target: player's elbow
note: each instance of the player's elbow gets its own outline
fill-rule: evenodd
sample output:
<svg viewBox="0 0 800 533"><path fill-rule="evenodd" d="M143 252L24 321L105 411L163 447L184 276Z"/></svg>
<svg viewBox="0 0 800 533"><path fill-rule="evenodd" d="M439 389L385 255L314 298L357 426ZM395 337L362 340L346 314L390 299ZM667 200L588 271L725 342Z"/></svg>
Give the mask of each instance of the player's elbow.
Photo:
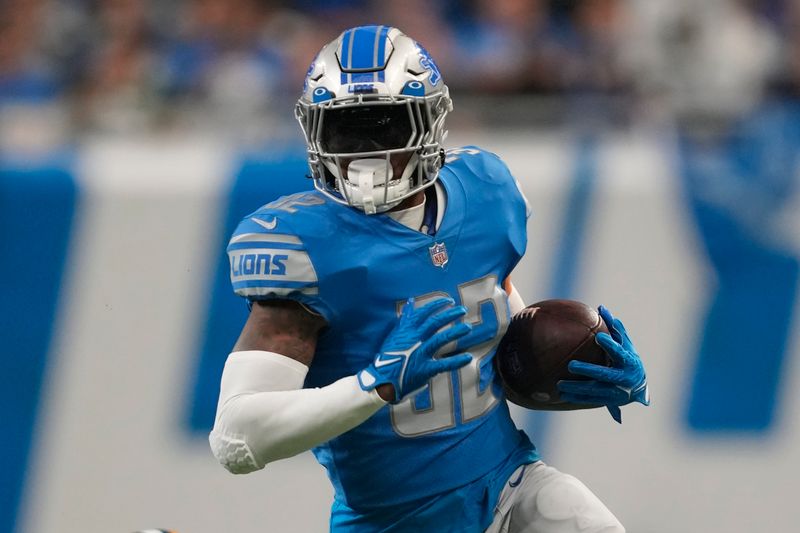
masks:
<svg viewBox="0 0 800 533"><path fill-rule="evenodd" d="M287 430L286 417L282 412L280 402L276 403L275 393L262 393L254 395L244 394L229 398L219 408L214 428L208 437L212 451L219 462L229 471L235 474L243 474L262 469L268 463L295 455L309 448L295 449L300 445L297 440L291 438L292 432Z"/></svg>
<svg viewBox="0 0 800 533"><path fill-rule="evenodd" d="M265 465L258 461L244 438L238 438L235 436L219 430L215 427L209 435L209 441L212 452L215 457L224 468L233 474L247 474L262 469Z"/></svg>
<svg viewBox="0 0 800 533"><path fill-rule="evenodd" d="M235 401L228 402L221 410L216 419L214 428L209 435L209 442L213 455L225 469L234 474L247 474L261 469L266 465L264 461L259 460L249 444L248 431L252 426L248 419L246 411L238 408Z"/></svg>

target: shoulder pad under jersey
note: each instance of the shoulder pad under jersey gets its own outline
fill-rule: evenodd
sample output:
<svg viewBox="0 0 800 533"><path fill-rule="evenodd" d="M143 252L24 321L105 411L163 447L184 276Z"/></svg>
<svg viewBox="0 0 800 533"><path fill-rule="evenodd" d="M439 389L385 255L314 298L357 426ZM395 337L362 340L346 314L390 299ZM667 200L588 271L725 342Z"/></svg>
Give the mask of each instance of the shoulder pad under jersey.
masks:
<svg viewBox="0 0 800 533"><path fill-rule="evenodd" d="M518 198L524 203L527 218L531 215L530 205L521 188L519 183L503 160L494 153L473 145L463 147L450 150L446 152L446 168L450 168L456 174L467 172L492 186L507 190L511 197Z"/></svg>

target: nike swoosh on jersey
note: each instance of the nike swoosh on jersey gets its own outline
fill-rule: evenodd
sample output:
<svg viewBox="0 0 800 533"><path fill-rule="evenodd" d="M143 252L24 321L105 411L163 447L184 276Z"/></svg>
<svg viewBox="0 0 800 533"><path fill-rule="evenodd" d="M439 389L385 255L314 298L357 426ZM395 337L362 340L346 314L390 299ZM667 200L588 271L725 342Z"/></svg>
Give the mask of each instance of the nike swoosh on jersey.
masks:
<svg viewBox="0 0 800 533"><path fill-rule="evenodd" d="M267 222L258 218L252 217L251 216L251 220L268 230L272 230L276 227L277 223L277 219L275 217L271 222Z"/></svg>

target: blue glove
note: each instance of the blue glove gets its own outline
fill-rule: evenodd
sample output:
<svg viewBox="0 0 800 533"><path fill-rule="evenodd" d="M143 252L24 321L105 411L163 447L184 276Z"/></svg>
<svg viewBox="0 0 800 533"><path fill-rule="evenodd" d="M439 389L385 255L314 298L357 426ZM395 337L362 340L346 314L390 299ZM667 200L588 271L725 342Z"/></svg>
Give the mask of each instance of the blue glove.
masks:
<svg viewBox="0 0 800 533"><path fill-rule="evenodd" d="M650 405L650 397L643 362L637 353L621 321L613 317L605 307L600 306L599 311L611 334L597 333L596 342L604 349L611 359L612 367L606 367L574 360L569 363L569 372L593 379L584 381L574 380L563 380L558 383L561 399L574 403L605 405L615 420L621 424L621 406L634 402Z"/></svg>
<svg viewBox="0 0 800 533"><path fill-rule="evenodd" d="M372 390L380 385L388 383L394 385L395 397L392 403L396 403L425 386L430 379L440 373L458 369L470 363L472 356L468 354L453 355L442 359L435 359L434 354L449 343L469 333L472 327L462 322L451 324L466 314L467 310L464 306L451 307L455 302L449 298L438 298L417 309L414 306L414 299L410 298L403 307L398 323L386 339L372 364L358 374L358 380L362 390Z"/></svg>

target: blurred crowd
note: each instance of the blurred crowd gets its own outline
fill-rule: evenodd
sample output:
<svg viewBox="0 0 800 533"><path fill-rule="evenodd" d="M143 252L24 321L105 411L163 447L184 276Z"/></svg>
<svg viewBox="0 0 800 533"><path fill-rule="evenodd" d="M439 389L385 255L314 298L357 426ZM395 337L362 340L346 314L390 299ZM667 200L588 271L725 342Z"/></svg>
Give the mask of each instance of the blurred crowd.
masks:
<svg viewBox="0 0 800 533"><path fill-rule="evenodd" d="M308 66L317 50L345 28L366 23L392 24L424 44L435 58L457 101L471 103L477 116L491 116L491 96L503 96L513 111L504 120L536 121L541 109L562 110L569 116L597 115L604 120L663 120L667 117L697 114L731 115L748 110L772 91L791 92L800 75L800 0L464 0L0 0L0 122L0 134L36 139L56 131L116 133L208 127L249 138L280 134L291 120L291 110Z"/></svg>

